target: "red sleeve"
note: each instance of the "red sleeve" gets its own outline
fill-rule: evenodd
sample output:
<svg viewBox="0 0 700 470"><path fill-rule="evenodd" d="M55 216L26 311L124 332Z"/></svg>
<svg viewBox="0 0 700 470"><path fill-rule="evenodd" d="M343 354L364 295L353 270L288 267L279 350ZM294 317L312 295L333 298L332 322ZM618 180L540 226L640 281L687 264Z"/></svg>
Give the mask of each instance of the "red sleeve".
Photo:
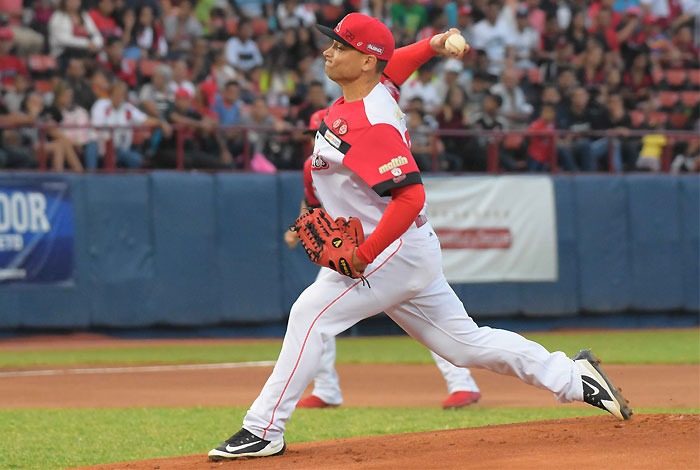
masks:
<svg viewBox="0 0 700 470"><path fill-rule="evenodd" d="M417 165L408 147L397 129L389 124L376 124L359 137L344 157L343 164L354 172L374 190L380 196L387 196L393 188L419 183L422 183Z"/></svg>
<svg viewBox="0 0 700 470"><path fill-rule="evenodd" d="M312 207L319 207L322 205L316 196L315 191L313 185L312 174L311 170L312 158L309 158L305 161L303 169L304 191L305 199L307 206Z"/></svg>
<svg viewBox="0 0 700 470"><path fill-rule="evenodd" d="M394 241L406 232L419 214L425 204L425 193L422 184L414 184L407 186L391 189L392 199L374 231L356 251L358 257L364 264L369 264Z"/></svg>
<svg viewBox="0 0 700 470"><path fill-rule="evenodd" d="M430 37L407 46L397 49L388 63L384 73L388 78L398 86L402 85L415 70L431 58L437 54L430 46Z"/></svg>

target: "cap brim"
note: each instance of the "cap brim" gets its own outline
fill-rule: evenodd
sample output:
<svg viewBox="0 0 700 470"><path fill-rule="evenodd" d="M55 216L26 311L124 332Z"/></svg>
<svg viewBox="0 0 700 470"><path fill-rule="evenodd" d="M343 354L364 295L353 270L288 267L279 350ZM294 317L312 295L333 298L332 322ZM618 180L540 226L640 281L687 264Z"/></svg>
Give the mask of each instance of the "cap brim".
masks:
<svg viewBox="0 0 700 470"><path fill-rule="evenodd" d="M329 27L323 25L317 24L316 26L319 31L328 37L340 43L350 47L354 48L354 46L344 39L333 29Z"/></svg>

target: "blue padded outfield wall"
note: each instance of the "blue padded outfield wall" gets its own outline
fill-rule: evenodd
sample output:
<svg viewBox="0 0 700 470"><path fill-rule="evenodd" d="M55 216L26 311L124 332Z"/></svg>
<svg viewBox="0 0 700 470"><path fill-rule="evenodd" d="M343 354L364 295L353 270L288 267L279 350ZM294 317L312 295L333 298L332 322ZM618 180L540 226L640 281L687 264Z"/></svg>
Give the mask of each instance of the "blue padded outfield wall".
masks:
<svg viewBox="0 0 700 470"><path fill-rule="evenodd" d="M275 175L156 172L148 174L123 175L51 176L69 182L75 213L75 253L73 281L54 284L0 283L0 328L31 327L132 327L162 325L196 326L241 322L278 322L286 318L293 299L314 279L318 269L308 261L302 249L288 250L281 236L298 213L302 192L301 173L283 173ZM605 313L627 311L699 311L700 178L693 176L647 175L578 175L553 177L556 197L559 261L559 281L548 283L497 283L457 285L453 286L473 316L520 314L532 316L575 315L580 312ZM39 175L1 175L0 184L4 178L43 178Z"/></svg>

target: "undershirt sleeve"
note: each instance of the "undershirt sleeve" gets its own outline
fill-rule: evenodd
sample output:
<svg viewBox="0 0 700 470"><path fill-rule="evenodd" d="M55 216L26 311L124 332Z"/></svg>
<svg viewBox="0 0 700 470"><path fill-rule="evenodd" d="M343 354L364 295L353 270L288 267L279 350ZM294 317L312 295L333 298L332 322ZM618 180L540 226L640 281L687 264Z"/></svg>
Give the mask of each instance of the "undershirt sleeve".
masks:
<svg viewBox="0 0 700 470"><path fill-rule="evenodd" d="M356 251L357 256L364 264L369 264L393 242L405 233L420 213L425 203L425 192L422 184L412 184L412 185L391 189L392 198L374 231Z"/></svg>
<svg viewBox="0 0 700 470"><path fill-rule="evenodd" d="M312 158L308 158L304 164L303 170L304 190L305 200L308 207L319 207L322 205L316 196L313 185L312 173L311 170Z"/></svg>
<svg viewBox="0 0 700 470"><path fill-rule="evenodd" d="M431 58L437 54L430 46L430 37L407 46L396 49L383 74L388 77L392 82L398 86L402 85L411 75L414 71Z"/></svg>
<svg viewBox="0 0 700 470"><path fill-rule="evenodd" d="M397 129L389 124L374 124L352 146L343 159L343 164L357 174L364 181L380 196L388 196L393 188L414 184L422 182L417 165L408 147Z"/></svg>

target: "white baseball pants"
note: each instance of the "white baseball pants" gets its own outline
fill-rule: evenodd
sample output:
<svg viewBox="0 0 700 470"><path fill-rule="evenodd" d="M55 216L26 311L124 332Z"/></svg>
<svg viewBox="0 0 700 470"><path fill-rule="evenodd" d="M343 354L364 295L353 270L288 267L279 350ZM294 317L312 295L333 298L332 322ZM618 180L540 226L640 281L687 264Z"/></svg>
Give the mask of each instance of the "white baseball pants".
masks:
<svg viewBox="0 0 700 470"><path fill-rule="evenodd" d="M242 426L265 441L282 438L285 426L304 390L314 377L326 342L362 319L384 311L410 335L456 366L485 368L495 372L516 376L529 384L551 391L560 402L582 400L582 382L574 362L562 352L550 353L540 345L512 332L478 326L468 315L459 299L447 283L442 272L440 245L429 224L424 224L410 240L400 239L391 244L364 272L371 286L328 270L303 292L292 307L287 330L278 361L271 375L245 417Z"/></svg>

